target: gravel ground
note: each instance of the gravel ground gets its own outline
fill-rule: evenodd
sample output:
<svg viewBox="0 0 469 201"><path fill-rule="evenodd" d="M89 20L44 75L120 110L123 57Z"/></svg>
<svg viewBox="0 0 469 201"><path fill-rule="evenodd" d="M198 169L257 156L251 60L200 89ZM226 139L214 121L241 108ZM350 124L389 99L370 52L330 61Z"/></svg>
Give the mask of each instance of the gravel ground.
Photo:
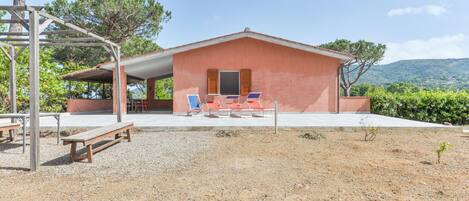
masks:
<svg viewBox="0 0 469 201"><path fill-rule="evenodd" d="M387 129L380 129L375 141L363 141L364 131L358 129L354 131L325 131L311 130L285 131L275 136L271 131L248 130L236 132L157 132L136 134L132 143L123 142L97 154L93 164L83 163L68 164L68 147L56 145L53 137L42 138L41 148L43 164L39 172L17 171L28 166L28 154L20 154L22 148L18 145L0 144L0 193L0 200L195 200L371 200L422 200L451 201L468 200L469 194L469 135L460 132L442 131ZM444 153L441 164L436 164L436 149L443 140L455 145ZM304 133L310 133L306 139Z"/></svg>
<svg viewBox="0 0 469 201"><path fill-rule="evenodd" d="M102 176L118 174L123 174L137 177L145 174L148 172L156 173L170 168L183 167L196 154L208 148L213 140L213 136L203 132L192 133L186 132L173 132L169 133L161 132L155 132L151 133L136 133L133 137L131 142L124 141L94 155L93 159L93 163L80 162L70 163L69 156L70 146L57 145L54 137L41 138L40 156L41 162L41 166L38 174L50 175L85 174L89 174L98 173ZM22 154L21 139L13 143L0 143L0 175L21 174L22 171L11 171L14 170L27 170L29 167L29 146L26 147L26 153ZM84 153L85 149L81 149L78 153Z"/></svg>

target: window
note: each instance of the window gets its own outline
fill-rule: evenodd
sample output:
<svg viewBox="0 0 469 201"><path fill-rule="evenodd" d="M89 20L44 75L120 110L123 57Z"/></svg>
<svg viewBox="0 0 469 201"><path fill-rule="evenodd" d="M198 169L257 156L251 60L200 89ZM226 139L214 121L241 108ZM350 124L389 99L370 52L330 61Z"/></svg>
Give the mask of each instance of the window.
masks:
<svg viewBox="0 0 469 201"><path fill-rule="evenodd" d="M220 94L223 95L239 95L240 83L240 73L237 71L221 71L219 75L219 86Z"/></svg>

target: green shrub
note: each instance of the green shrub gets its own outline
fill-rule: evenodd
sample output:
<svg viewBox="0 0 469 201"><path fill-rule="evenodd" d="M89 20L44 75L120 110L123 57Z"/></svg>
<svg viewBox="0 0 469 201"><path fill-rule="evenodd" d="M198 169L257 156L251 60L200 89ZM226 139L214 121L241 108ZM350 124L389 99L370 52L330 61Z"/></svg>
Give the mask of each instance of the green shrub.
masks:
<svg viewBox="0 0 469 201"><path fill-rule="evenodd" d="M422 121L438 123L449 122L453 124L463 125L469 123L469 93L465 91L451 91L429 90L424 90L422 89L415 92L395 93L389 92L382 88L377 88L367 92L366 95L370 97L371 103L371 112L388 116L403 118Z"/></svg>

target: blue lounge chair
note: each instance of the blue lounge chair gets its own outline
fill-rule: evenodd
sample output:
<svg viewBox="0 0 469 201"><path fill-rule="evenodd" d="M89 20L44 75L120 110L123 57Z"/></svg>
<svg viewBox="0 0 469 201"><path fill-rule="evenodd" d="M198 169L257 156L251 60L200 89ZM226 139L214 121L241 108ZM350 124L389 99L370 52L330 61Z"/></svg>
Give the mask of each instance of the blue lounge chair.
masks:
<svg viewBox="0 0 469 201"><path fill-rule="evenodd" d="M202 102L201 104L200 98L198 94L189 94L187 95L188 105L188 109L189 107L187 114L189 116L193 114L198 114L202 112Z"/></svg>

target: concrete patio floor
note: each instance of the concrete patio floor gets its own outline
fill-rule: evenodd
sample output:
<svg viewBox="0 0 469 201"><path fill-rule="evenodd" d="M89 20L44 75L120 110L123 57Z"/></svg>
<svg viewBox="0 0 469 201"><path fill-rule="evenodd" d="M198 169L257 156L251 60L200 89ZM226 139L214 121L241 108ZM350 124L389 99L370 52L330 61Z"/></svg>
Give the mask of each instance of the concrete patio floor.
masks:
<svg viewBox="0 0 469 201"><path fill-rule="evenodd" d="M441 128L448 127L443 125L402 119L372 114L293 114L283 113L278 115L278 127L363 127L364 123L369 126L380 127L413 128ZM166 114L128 114L124 116L124 121L133 122L137 128L181 128L204 127L270 127L274 125L274 118L271 116L260 118L261 117L238 118L229 117L211 118L201 115L193 116L189 116ZM66 128L86 128L97 127L111 124L116 122L116 116L109 114L82 114L78 115L65 113L61 115L61 127ZM56 127L56 120L52 117L45 117L40 120L41 128ZM7 121L9 119L0 119L0 122Z"/></svg>

